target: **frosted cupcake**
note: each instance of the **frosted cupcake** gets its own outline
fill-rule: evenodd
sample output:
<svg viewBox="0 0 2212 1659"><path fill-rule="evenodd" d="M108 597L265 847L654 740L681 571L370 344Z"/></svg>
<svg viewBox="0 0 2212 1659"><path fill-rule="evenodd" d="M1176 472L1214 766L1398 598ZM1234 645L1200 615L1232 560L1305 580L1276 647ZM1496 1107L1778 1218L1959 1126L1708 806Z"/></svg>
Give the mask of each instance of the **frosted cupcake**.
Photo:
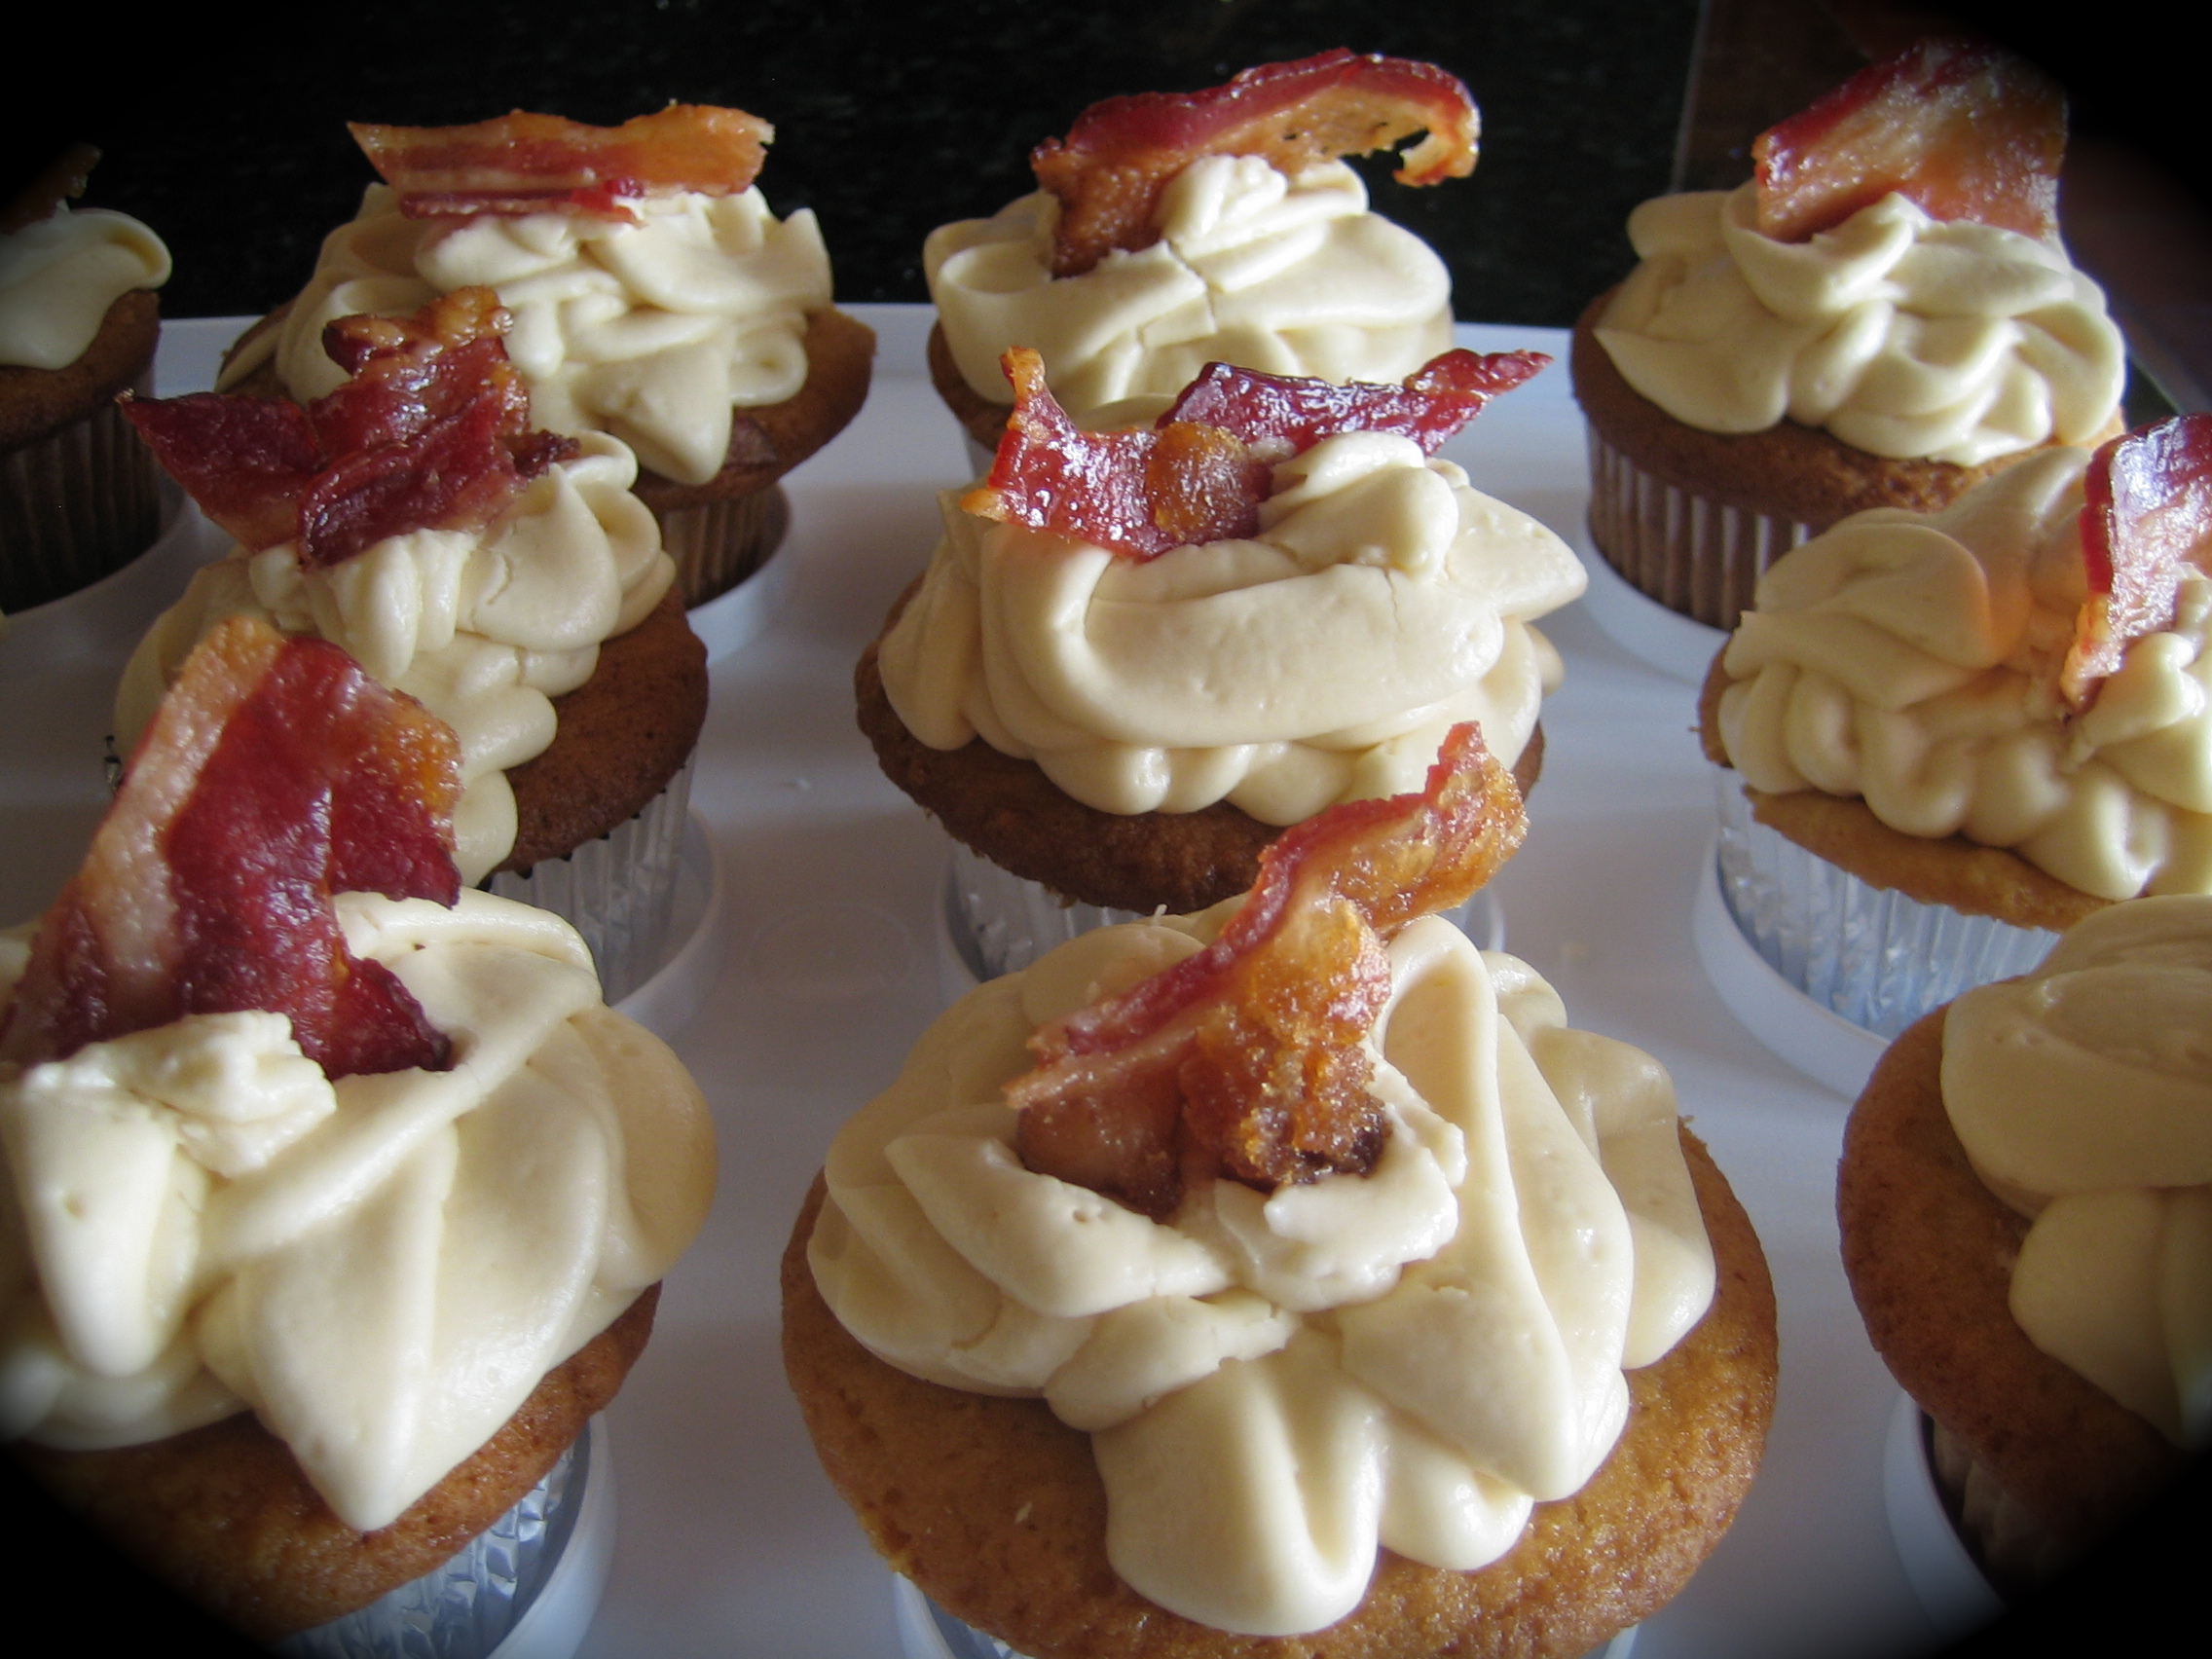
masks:
<svg viewBox="0 0 2212 1659"><path fill-rule="evenodd" d="M2125 351L2099 288L2073 267L2057 233L2057 178L2066 136L2063 93L2029 65L1986 46L1928 40L1866 71L1756 141L1757 178L1734 191L1661 197L1635 209L1628 230L1641 263L1620 286L1596 300L1576 326L1572 361L1576 391L1591 430L1591 538L1604 558L1642 593L1712 627L1732 628L1762 571L1793 544L1864 508L1937 509L2002 467L2048 444L2094 444L2118 432Z"/></svg>
<svg viewBox="0 0 2212 1659"><path fill-rule="evenodd" d="M1838 1179L1844 1264L1875 1347L1934 1423L1935 1466L1962 1531L1989 1577L2011 1598L2029 1593L2120 1521L2212 1440L2212 1092L2193 1045L2212 1023L2212 898L2172 896L2113 905L2076 926L2029 977L1976 989L1923 1020L1893 1045L1852 1114Z"/></svg>
<svg viewBox="0 0 2212 1659"><path fill-rule="evenodd" d="M1013 348L1037 350L1055 398L1085 427L1149 424L1208 362L1339 382L1399 382L1453 344L1449 273L1423 241L1370 211L1363 183L1337 158L1383 147L1419 130L1427 132L1396 177L1422 186L1468 175L1475 164L1478 115L1463 84L1434 65L1337 50L1306 60L1259 66L1206 92L1112 97L1084 112L1064 140L1046 140L1030 158L1041 187L988 218L940 226L924 243L924 270L940 318L929 345L933 381L977 446L993 452L1013 406L999 361Z"/></svg>
<svg viewBox="0 0 2212 1659"><path fill-rule="evenodd" d="M34 1476L170 1584L260 1641L344 1615L440 1564L532 1491L621 1382L649 1331L654 1286L704 1219L714 1173L705 1103L664 1045L605 1008L587 950L557 917L461 887L450 856L459 745L413 701L378 686L336 647L240 617L223 622L194 653L137 751L81 870L40 924L0 940L0 1200L18 1254L5 1296L6 1438Z"/></svg>
<svg viewBox="0 0 2212 1659"><path fill-rule="evenodd" d="M1707 755L1720 766L1722 887L1739 925L1786 977L1859 1024L1890 1036L1964 988L2032 968L2061 930L2116 901L2147 894L2212 892L2212 580L2201 568L2212 526L2200 482L2212 454L2212 418L2190 416L2148 428L2095 452L2054 448L2025 459L1936 514L1869 511L1798 547L1769 571L1706 684L1702 723Z"/></svg>
<svg viewBox="0 0 2212 1659"><path fill-rule="evenodd" d="M197 574L182 600L155 624L129 664L117 699L118 739L132 743L192 645L221 617L242 613L339 644L382 682L415 695L461 735L464 792L455 817L462 879L557 911L585 933L618 999L653 962L676 878L694 746L708 697L704 650L687 624L653 517L632 492L637 462L620 440L600 432L571 438L528 427L527 400L502 351L510 320L485 288L448 295L408 319L342 318L326 332L350 376L310 406L218 393L131 407L165 462L238 546Z"/></svg>
<svg viewBox="0 0 2212 1659"><path fill-rule="evenodd" d="M463 286L491 286L516 319L509 351L529 392L533 425L570 435L604 431L621 439L642 463L637 492L658 518L689 606L731 588L774 549L789 518L776 479L833 438L863 406L869 381L873 333L832 308L830 267L811 209L776 220L755 183L773 129L740 110L675 104L608 129L524 112L469 127L424 129L355 125L350 129L386 182L368 187L359 215L327 238L308 288L240 342L224 368L223 389L280 391L304 403L333 390L341 378L320 347L326 323L352 313L404 314Z"/></svg>
<svg viewBox="0 0 2212 1659"><path fill-rule="evenodd" d="M169 254L154 232L130 217L103 209L70 210L66 199L81 195L98 151L78 145L58 159L0 212L0 615L26 610L71 594L119 569L152 544L159 533L159 502L153 462L114 406L119 393L149 390L160 327L157 290L170 274Z"/></svg>
<svg viewBox="0 0 2212 1659"><path fill-rule="evenodd" d="M1419 785L1450 725L1471 718L1527 787L1540 762L1539 701L1561 679L1558 657L1530 621L1577 596L1584 572L1565 544L1536 521L1470 489L1460 468L1430 453L1492 396L1537 372L1541 354L1452 352L1398 386L1341 387L1214 367L1150 431L1080 433L1042 385L1034 354L1011 353L1022 399L984 489L944 498L945 539L857 672L861 720L888 775L976 855L957 891L992 972L1017 964L1066 903L1143 914L1200 909L1250 886L1266 843L1332 802L1397 793Z"/></svg>
<svg viewBox="0 0 2212 1659"><path fill-rule="evenodd" d="M1036 1659L1130 1653L1232 1654L1400 1652L1578 1655L1677 1591L1725 1527L1755 1468L1772 1400L1773 1303L1757 1242L1701 1147L1679 1131L1666 1075L1642 1053L1568 1027L1556 995L1521 962L1482 953L1427 911L1464 897L1509 851L1521 811L1502 768L1460 727L1422 793L1333 809L1276 846L1252 896L1207 912L1099 930L968 996L926 1033L897 1083L839 1133L785 1260L786 1365L826 1468L890 1564L952 1613Z"/></svg>

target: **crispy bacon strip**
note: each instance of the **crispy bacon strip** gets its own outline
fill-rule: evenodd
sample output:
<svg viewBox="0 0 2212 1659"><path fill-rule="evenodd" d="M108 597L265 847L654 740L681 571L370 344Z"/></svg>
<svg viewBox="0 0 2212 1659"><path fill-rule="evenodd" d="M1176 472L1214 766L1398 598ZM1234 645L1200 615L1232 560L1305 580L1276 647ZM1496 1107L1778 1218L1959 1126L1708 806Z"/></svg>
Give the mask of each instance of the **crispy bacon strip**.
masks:
<svg viewBox="0 0 2212 1659"><path fill-rule="evenodd" d="M169 400L126 400L122 406L164 464L215 522L253 551L297 538L306 568L327 569L388 536L422 529L470 530L493 522L537 472L579 452L571 439L528 431L528 392L507 359L501 337L510 320L491 288L461 288L405 319L350 315L327 325L324 348L353 378L306 409L284 400L203 393Z"/></svg>
<svg viewBox="0 0 2212 1659"><path fill-rule="evenodd" d="M1222 428L1274 460L1300 453L1326 437L1352 430L1382 431L1411 438L1429 455L1475 418L1493 395L1512 389L1539 373L1553 359L1539 350L1482 354L1459 349L1437 356L1397 387L1358 383L1341 387L1322 380L1272 376L1209 362L1159 423L1191 422Z"/></svg>
<svg viewBox="0 0 2212 1659"><path fill-rule="evenodd" d="M673 104L608 129L523 111L474 125L434 129L350 123L350 130L381 176L399 193L401 213L411 217L513 216L557 209L635 223L633 202L686 190L721 196L748 190L760 170L773 127L742 110L713 106Z"/></svg>
<svg viewBox="0 0 2212 1659"><path fill-rule="evenodd" d="M314 639L287 640L260 621L233 616L196 647L147 731L81 868L44 919L0 1039L0 1054L27 1065L194 1014L262 1010L287 1014L302 1051L336 1077L450 1064L450 1045L388 968L349 954L330 899L335 891L372 891L455 903L459 892L450 817L461 791L459 745L451 730L409 698L377 685L340 648Z"/></svg>
<svg viewBox="0 0 2212 1659"><path fill-rule="evenodd" d="M1799 242L1897 191L1940 221L1972 220L2048 240L2056 240L2058 174L2067 137L2064 91L2032 65L1987 43L1932 38L1868 68L1754 141L1759 231L1780 240Z"/></svg>
<svg viewBox="0 0 2212 1659"><path fill-rule="evenodd" d="M1027 1167L1097 1190L1158 1220L1174 1211L1187 1181L1222 1174L1268 1189L1332 1172L1365 1172L1381 1152L1387 1122L1368 1088L1372 1065L1359 1041L1373 1028L1391 989L1383 943L1413 918L1459 903L1488 880L1519 845L1526 823L1515 783L1468 721L1451 730L1421 793L1339 805L1288 830L1263 854L1259 877L1242 906L1210 946L1125 992L1041 1028L1030 1041L1040 1066L1009 1087L1007 1099L1022 1112L1014 1145Z"/></svg>
<svg viewBox="0 0 2212 1659"><path fill-rule="evenodd" d="M1108 98L1084 111L1064 140L1046 139L1030 155L1036 179L1061 203L1052 263L1055 277L1087 273L1114 249L1138 250L1158 240L1157 204L1167 182L1191 163L1206 155L1254 155L1292 175L1320 161L1382 149L1419 130L1427 135L1404 156L1397 181L1416 186L1469 175L1477 159L1479 115L1464 83L1432 63L1336 50L1309 58L1248 68L1225 85L1191 93L1146 93Z"/></svg>
<svg viewBox="0 0 2212 1659"><path fill-rule="evenodd" d="M1270 494L1270 466L1332 435L1354 430L1378 430L1410 437L1430 454L1479 413L1492 395L1523 383L1551 360L1541 352L1445 352L1396 387L1278 377L1210 363L1150 431L1092 433L1080 430L1049 391L1039 353L1017 347L1001 360L1015 392L1015 406L985 485L962 499L969 513L1082 539L1141 561L1180 546L1256 535L1259 503Z"/></svg>
<svg viewBox="0 0 2212 1659"><path fill-rule="evenodd" d="M1039 353L1017 347L1001 360L1015 391L1015 407L986 484L963 498L964 509L980 516L1084 539L1133 559L1150 559L1176 546L1249 535L1258 529L1257 509L1267 491L1268 466L1248 457L1241 442L1219 429L1183 421L1154 431L1092 433L1081 431L1050 393Z"/></svg>
<svg viewBox="0 0 2212 1659"><path fill-rule="evenodd" d="M2089 595L2078 612L2075 641L2059 674L2061 693L2076 711L2088 707L2103 680L2119 669L2130 641L2172 627L2179 585L2189 574L2212 572L2212 413L2180 416L2112 440L2097 450L2084 476L2085 503L2081 516L2081 536Z"/></svg>

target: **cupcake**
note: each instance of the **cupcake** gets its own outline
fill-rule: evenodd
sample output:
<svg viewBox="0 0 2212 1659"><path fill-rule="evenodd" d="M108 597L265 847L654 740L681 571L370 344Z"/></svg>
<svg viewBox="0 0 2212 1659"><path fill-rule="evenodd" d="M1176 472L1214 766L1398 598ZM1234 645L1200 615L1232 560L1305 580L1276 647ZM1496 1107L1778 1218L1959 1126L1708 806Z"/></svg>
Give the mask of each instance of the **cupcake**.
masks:
<svg viewBox="0 0 2212 1659"><path fill-rule="evenodd" d="M942 498L946 535L857 672L860 719L887 774L972 852L976 898L963 898L992 972L1029 958L1000 953L993 929L1004 920L992 869L1030 885L1032 921L1067 903L1141 914L1201 910L1251 886L1261 850L1286 827L1341 800L1395 794L1419 784L1451 724L1470 718L1528 788L1539 764L1538 699L1560 682L1560 659L1530 622L1580 594L1584 572L1565 544L1535 520L1473 491L1459 467L1431 453L1493 396L1539 370L1541 354L1450 352L1395 387L1283 380L1215 365L1149 431L1081 433L1044 386L1035 353L1009 354L1021 400L984 489Z"/></svg>
<svg viewBox="0 0 2212 1659"><path fill-rule="evenodd" d="M637 463L621 440L598 431L571 438L528 427L528 400L502 350L509 318L488 289L461 289L405 319L344 317L326 331L350 377L311 405L216 393L129 407L165 463L239 546L197 575L182 600L154 625L125 672L116 727L128 747L192 645L220 617L244 613L343 645L375 679L416 697L461 735L464 791L455 817L461 877L558 912L585 934L617 999L650 970L673 892L689 788L688 763L708 700L704 650L687 624L653 517L631 491Z"/></svg>
<svg viewBox="0 0 2212 1659"><path fill-rule="evenodd" d="M1882 1359L1934 1423L1935 1470L1966 1541L2000 1591L2015 1599L2041 1584L2128 1515L2212 1439L2212 1154L2206 1140L2212 1098L2197 1043L2212 1023L2212 897L2152 898L2108 907L2076 926L2029 977L1973 989L1893 1043L1853 1112L1837 1185L1843 1254L1857 1303Z"/></svg>
<svg viewBox="0 0 2212 1659"><path fill-rule="evenodd" d="M126 215L97 208L71 211L65 199L81 195L99 152L80 144L61 156L0 212L0 615L26 610L71 594L121 568L152 544L159 533L159 502L153 462L114 406L120 392L149 390L160 324L156 290L171 272L168 251L149 228Z"/></svg>
<svg viewBox="0 0 2212 1659"><path fill-rule="evenodd" d="M1034 1659L1130 1654L1584 1653L1678 1591L1727 1525L1756 1468L1772 1403L1773 1300L1757 1239L1700 1145L1679 1129L1666 1074L1637 1050L1567 1026L1558 996L1522 962L1480 952L1430 913L1485 880L1519 838L1521 808L1503 769L1461 725L1420 794L1335 808L1272 848L1252 895L1203 913L1098 930L969 995L924 1035L897 1083L838 1134L784 1261L786 1368L827 1470L889 1563L950 1613Z"/></svg>
<svg viewBox="0 0 2212 1659"><path fill-rule="evenodd" d="M194 652L143 740L80 871L40 924L0 945L0 1200L16 1249L5 1297L6 1439L34 1477L181 1592L260 1641L322 1624L434 1567L532 1492L619 1382L645 1341L655 1284L704 1220L712 1184L712 1133L703 1099L666 1047L605 1007L582 940L557 917L461 887L452 858L451 810L461 793L456 736L410 699L380 687L337 647L234 616Z"/></svg>
<svg viewBox="0 0 2212 1659"><path fill-rule="evenodd" d="M1933 512L2003 467L2048 445L2094 444L2118 432L2125 351L2099 289L2071 265L2056 228L2057 177L2066 138L2063 93L2030 65L1984 45L1927 40L1865 71L1755 142L1756 177L1734 191L1667 196L1641 204L1628 222L1639 267L1583 313L1574 333L1571 372L1589 428L1592 462L1591 540L1609 564L1645 596L1710 626L1732 628L1762 571L1792 545L1860 510L1887 507Z"/></svg>
<svg viewBox="0 0 2212 1659"><path fill-rule="evenodd" d="M1449 273L1419 239L1369 211L1364 184L1338 157L1382 148L1419 130L1427 133L1395 177L1423 186L1472 172L1479 116L1463 84L1435 65L1339 50L1295 62L1261 65L1206 92L1112 97L1086 110L1064 140L1045 140L1030 157L1041 188L987 218L940 226L925 241L924 270L940 320L928 343L932 381L980 450L994 451L1012 406L999 362L1014 347L1038 350L1055 397L1086 427L1148 423L1209 362L1337 382L1398 382L1453 345Z"/></svg>
<svg viewBox="0 0 2212 1659"><path fill-rule="evenodd" d="M688 606L730 589L773 550L789 519L776 480L835 436L862 407L869 382L873 333L832 307L830 263L810 208L777 221L754 183L773 129L740 110L674 104L608 129L523 111L474 126L429 129L354 125L350 129L385 182L368 188L359 214L328 237L307 289L242 339L225 365L221 388L279 392L305 403L334 390L342 378L322 350L322 330L333 319L357 313L401 315L460 287L491 286L517 320L509 344L535 427L575 436L604 431L623 440L642 465L636 492L659 520Z"/></svg>
<svg viewBox="0 0 2212 1659"><path fill-rule="evenodd" d="M1722 890L1739 926L1785 977L1849 1019L1888 1037L1967 987L2031 969L2062 929L2136 895L2212 892L2212 583L2203 567L2212 529L2202 479L2212 475L2212 417L2185 416L2097 450L2046 449L2020 461L1936 514L1870 510L1796 548L1768 571L1706 683L1700 722L1707 755L1720 767Z"/></svg>

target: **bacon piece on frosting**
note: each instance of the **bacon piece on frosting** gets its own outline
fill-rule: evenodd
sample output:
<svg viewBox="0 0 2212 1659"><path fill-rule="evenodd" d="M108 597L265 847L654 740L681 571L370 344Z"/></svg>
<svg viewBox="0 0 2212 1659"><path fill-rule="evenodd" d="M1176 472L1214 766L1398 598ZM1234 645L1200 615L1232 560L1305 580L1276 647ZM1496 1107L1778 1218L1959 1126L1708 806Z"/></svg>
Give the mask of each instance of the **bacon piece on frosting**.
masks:
<svg viewBox="0 0 2212 1659"><path fill-rule="evenodd" d="M1455 350L1432 360L1399 386L1332 383L1261 374L1210 363L1150 431L1088 432L1079 429L1050 392L1039 353L1017 347L1001 359L1016 397L990 474L961 504L971 513L1091 542L1132 559L1150 559L1174 547L1254 535L1271 481L1269 468L1327 437L1353 430L1377 430L1409 437L1429 454L1474 418L1493 395L1525 382L1551 360L1541 352L1476 353Z"/></svg>
<svg viewBox="0 0 2212 1659"><path fill-rule="evenodd" d="M1419 130L1426 133L1405 156L1396 180L1424 186L1470 174L1476 162L1480 119L1467 88L1456 77L1430 63L1337 49L1306 59L1263 65L1243 71L1225 85L1191 93L1145 93L1108 98L1086 109L1063 140L1048 139L1031 153L1036 179L1061 203L1052 263L1055 277L1087 273L1114 249L1138 250L1159 240L1158 204L1166 184L1189 164L1207 155L1256 155L1291 176L1321 161L1382 149Z"/></svg>
<svg viewBox="0 0 2212 1659"><path fill-rule="evenodd" d="M344 316L325 327L324 350L353 378L306 409L286 401L207 392L167 400L125 400L123 407L164 465L215 522L253 551L297 538L304 567L327 569L388 536L422 529L466 530L492 523L536 473L578 452L572 439L528 431L528 392L507 359L501 336L511 321L491 288L459 288L407 318Z"/></svg>
<svg viewBox="0 0 2212 1659"><path fill-rule="evenodd" d="M1352 430L1381 431L1408 437L1429 455L1475 418L1493 395L1512 389L1539 373L1553 359L1539 350L1483 354L1459 349L1435 357L1398 387L1361 383L1340 386L1323 380L1271 376L1218 362L1208 364L1159 423L1194 422L1227 430L1262 454L1278 460L1301 452L1326 437Z"/></svg>
<svg viewBox="0 0 2212 1659"><path fill-rule="evenodd" d="M1269 1190L1332 1172L1364 1173L1380 1154L1387 1123L1369 1087L1373 1063L1363 1043L1390 994L1384 942L1413 918L1458 904L1488 880L1519 845L1526 827L1519 791L1469 721L1452 728L1421 793L1338 805L1287 830L1262 856L1259 878L1241 907L1208 947L1124 992L1042 1027L1030 1041L1040 1066L1009 1087L1008 1101L1022 1111L1014 1144L1026 1166L1101 1192L1156 1219L1174 1212L1186 1181L1221 1174Z"/></svg>
<svg viewBox="0 0 2212 1659"><path fill-rule="evenodd" d="M257 619L230 617L196 646L138 747L82 867L44 918L0 1038L0 1055L28 1065L195 1014L262 1010L288 1014L296 1042L331 1077L450 1065L450 1045L388 968L349 954L330 899L335 891L371 891L455 903L459 893L450 816L461 790L459 745L452 731L410 698L377 684L342 649L312 638L287 639Z"/></svg>
<svg viewBox="0 0 2212 1659"><path fill-rule="evenodd" d="M1802 241L1897 191L1939 221L1972 220L2052 241L2057 238L2058 174L2067 140L2064 91L2035 67L1988 43L1931 38L1861 72L1803 111L1762 133L1753 144L1760 233L1784 241Z"/></svg>
<svg viewBox="0 0 2212 1659"><path fill-rule="evenodd" d="M411 217L516 216L561 209L612 220L636 222L635 201L685 191L723 196L748 190L760 170L773 127L742 110L713 106L674 104L608 129L521 110L479 124L435 129L350 123L350 130L381 176L399 193L401 213Z"/></svg>
<svg viewBox="0 0 2212 1659"><path fill-rule="evenodd" d="M2190 414L2125 434L2099 447L2084 475L2085 503L2081 515L2081 538L2089 594L2078 613L2076 638L2061 669L2060 689L2071 707L2086 708L2104 679L2119 669L2130 641L2173 626L2179 585L2189 574L2212 574L2212 414Z"/></svg>

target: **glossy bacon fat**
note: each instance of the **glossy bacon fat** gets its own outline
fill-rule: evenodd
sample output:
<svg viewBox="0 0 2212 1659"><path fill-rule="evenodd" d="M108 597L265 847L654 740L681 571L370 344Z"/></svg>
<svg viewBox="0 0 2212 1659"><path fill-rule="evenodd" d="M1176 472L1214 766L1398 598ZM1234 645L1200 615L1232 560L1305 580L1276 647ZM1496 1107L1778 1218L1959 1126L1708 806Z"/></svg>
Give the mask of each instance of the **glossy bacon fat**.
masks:
<svg viewBox="0 0 2212 1659"><path fill-rule="evenodd" d="M2113 439L2098 450L2084 476L2085 504L2081 517L2081 536L2089 595L2079 612L2076 639L2061 672L2061 689L2072 708L2086 708L2102 681L2119 668L2129 641L2173 626L2179 584L2192 573L2212 573L2212 415L2192 413Z"/></svg>
<svg viewBox="0 0 2212 1659"><path fill-rule="evenodd" d="M1114 249L1138 250L1159 240L1158 203L1166 183L1192 162L1208 155L1257 155L1291 176L1319 161L1383 148L1419 130L1426 133L1394 176L1402 183L1425 186L1471 173L1477 158L1479 115L1464 83L1431 63L1337 50L1305 59L1249 68L1222 86L1192 93L1148 93L1107 98L1082 113L1064 140L1047 140L1032 152L1031 165L1040 185L1061 203L1051 273L1061 277L1088 271Z"/></svg>
<svg viewBox="0 0 2212 1659"><path fill-rule="evenodd" d="M1429 454L1467 424L1495 393L1517 387L1551 361L1543 352L1476 353L1459 350L1438 356L1397 387L1275 377L1210 363L1149 431L1082 432L1051 394L1039 353L1017 347L1002 359L1015 393L1015 406L985 485L962 499L969 513L1091 542L1128 558L1149 559L1175 547L1254 535L1270 484L1270 467L1330 436L1357 429L1408 436Z"/></svg>
<svg viewBox="0 0 2212 1659"><path fill-rule="evenodd" d="M748 190L761 166L773 128L744 111L722 107L676 104L608 129L523 111L474 125L431 129L351 123L349 129L381 176L399 193L401 212L411 217L505 215L563 210L634 223L632 203L641 199L685 191L723 196Z"/></svg>
<svg viewBox="0 0 2212 1659"><path fill-rule="evenodd" d="M1833 227L1893 192L1901 193L1938 221L1971 220L2055 241L2058 172L2065 149L2066 116L2063 90L2033 66L1984 42L1926 39L1863 72L1754 141L1759 231L1784 241L1797 241Z"/></svg>
<svg viewBox="0 0 2212 1659"><path fill-rule="evenodd" d="M1030 1041L1040 1066L1009 1087L1008 1100L1021 1111L1015 1145L1026 1167L1093 1189L1158 1220L1175 1211L1186 1184L1225 1176L1267 1190L1331 1173L1364 1173L1381 1153L1388 1122L1370 1089L1372 1055L1363 1043L1390 996L1385 941L1413 918L1458 904L1488 880L1519 845L1526 827L1518 789L1469 721L1452 729L1421 793L1341 804L1286 831L1263 855L1258 882L1213 944L1127 991L1041 1028Z"/></svg>
<svg viewBox="0 0 2212 1659"><path fill-rule="evenodd" d="M339 648L314 639L287 639L260 621L235 616L218 625L194 651L142 740L82 867L43 920L0 1040L0 1055L27 1065L191 1014L259 1010L288 1014L296 1042L331 1078L450 1064L450 1045L389 970L348 953L330 899L335 891L371 891L454 904L459 893L450 816L460 793L459 746L451 730L409 698L376 684Z"/></svg>
<svg viewBox="0 0 2212 1659"><path fill-rule="evenodd" d="M467 530L490 524L539 471L577 453L572 439L528 430L528 393L508 361L501 337L510 320L491 288L460 288L405 319L358 315L337 319L325 329L324 350L353 378L306 409L286 400L205 393L166 400L128 400L122 405L162 462L214 522L253 551L297 539L303 567L327 569L390 535L425 529Z"/></svg>

